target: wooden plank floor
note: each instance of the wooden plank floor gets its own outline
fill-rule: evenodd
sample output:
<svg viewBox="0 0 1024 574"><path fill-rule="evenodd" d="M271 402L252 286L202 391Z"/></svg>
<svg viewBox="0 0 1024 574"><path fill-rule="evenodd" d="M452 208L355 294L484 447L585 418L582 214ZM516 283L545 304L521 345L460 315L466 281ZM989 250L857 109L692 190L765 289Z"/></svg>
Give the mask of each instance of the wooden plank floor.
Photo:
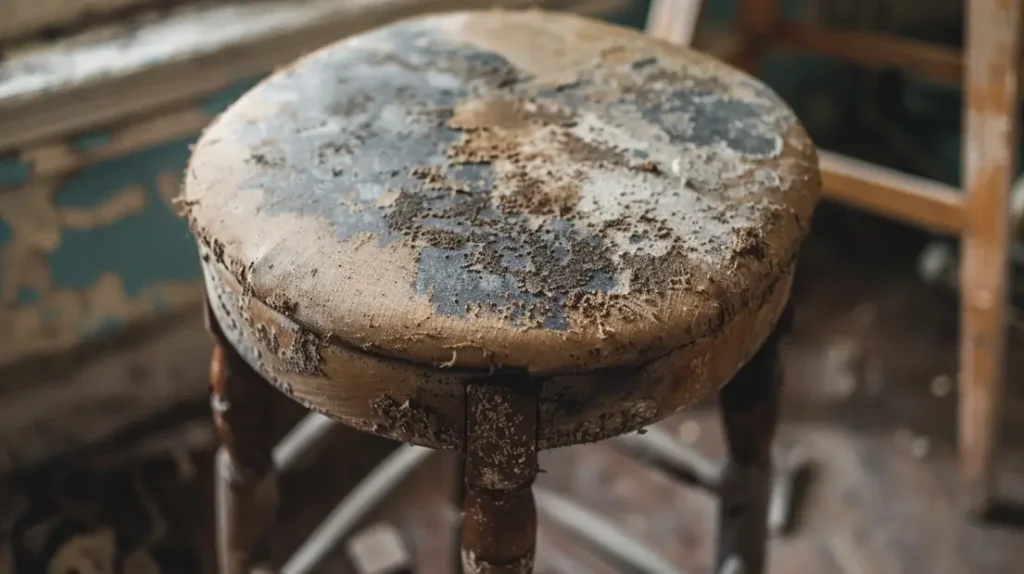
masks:
<svg viewBox="0 0 1024 574"><path fill-rule="evenodd" d="M955 452L955 298L924 287L913 275L906 248L889 262L859 257L839 242L816 242L808 248L801 275L795 333L786 341L786 398L781 441L804 448L814 462L792 535L772 541L772 574L1014 574L1024 568L1024 416L1023 353L1014 358L1007 400L1000 487L1007 502L988 525L970 524L957 511ZM28 476L0 489L0 535L18 541L0 549L0 574L4 574L4 552L21 557L18 574L40 572L63 542L104 530L116 533L116 553L152 556L152 570L135 558L126 574L211 571L209 453L114 470L100 476L49 469L45 476ZM709 572L715 500L602 444L545 453L540 483L588 506L691 573ZM279 550L286 553L328 512L335 500L388 451L388 442L340 431L318 457L298 475L286 477ZM414 547L424 574L450 572L452 530L458 516L450 504L452 457L440 454L429 461L376 513L400 526ZM543 522L538 572L623 573L622 569L604 563L559 529ZM721 455L721 437L713 404L707 404L665 422L665 429L711 455ZM341 549L320 572L344 574L351 572ZM886 248L890 239L876 233L867 240ZM1010 348L1021 349L1022 339L1015 335ZM297 410L283 405L292 419Z"/></svg>

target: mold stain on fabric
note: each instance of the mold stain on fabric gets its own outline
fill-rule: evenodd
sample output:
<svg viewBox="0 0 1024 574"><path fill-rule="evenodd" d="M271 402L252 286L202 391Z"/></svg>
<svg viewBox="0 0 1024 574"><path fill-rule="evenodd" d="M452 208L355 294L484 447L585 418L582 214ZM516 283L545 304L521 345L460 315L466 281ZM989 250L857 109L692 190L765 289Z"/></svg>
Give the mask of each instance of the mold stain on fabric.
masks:
<svg viewBox="0 0 1024 574"><path fill-rule="evenodd" d="M793 121L775 96L752 80L723 84L701 69L682 70L630 45L608 50L609 63L596 62L574 71L574 78L554 86L537 82L532 71L515 67L501 54L458 41L424 20L373 32L346 49L317 53L321 65L304 64L263 83L257 96L280 105L282 110L258 123L237 125L255 168L249 186L264 193L266 213L312 214L330 220L341 242L371 233L382 247L400 241L418 251L414 290L429 297L439 314L457 317L478 314L497 316L518 327L571 330L573 316L600 323L612 314L628 319L644 314L645 304L681 288L713 297L728 265L759 265L766 255L773 226L792 216L754 198L775 192L782 181L773 164L786 150L782 140ZM217 254L217 245L202 228L194 230Z"/></svg>

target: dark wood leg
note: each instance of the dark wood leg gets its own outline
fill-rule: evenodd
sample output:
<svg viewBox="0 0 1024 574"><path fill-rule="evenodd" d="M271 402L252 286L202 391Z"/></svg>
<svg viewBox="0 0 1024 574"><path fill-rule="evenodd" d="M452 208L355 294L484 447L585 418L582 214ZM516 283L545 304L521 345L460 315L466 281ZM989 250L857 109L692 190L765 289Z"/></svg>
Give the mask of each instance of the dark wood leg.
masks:
<svg viewBox="0 0 1024 574"><path fill-rule="evenodd" d="M788 314L754 357L719 394L727 444L728 458L721 478L717 562L719 572L730 562L740 562L743 574L762 574L766 560L768 506L771 488L772 468L772 444L779 411L781 375L778 344L780 336L788 324Z"/></svg>
<svg viewBox="0 0 1024 574"><path fill-rule="evenodd" d="M245 362L225 339L216 322L208 313L208 327L215 341L211 370L211 405L221 444L217 454L215 471L216 521L216 542L219 574L248 574L253 564L254 552L268 549L265 536L272 523L278 497L276 479L272 461L273 431L271 408L272 388Z"/></svg>
<svg viewBox="0 0 1024 574"><path fill-rule="evenodd" d="M536 541L537 519L532 487L537 471L538 384L523 376L521 380L507 380L500 384L490 383L472 384L467 389L467 414L465 468L466 495L463 508L462 537L462 564L466 574L530 574L533 570Z"/></svg>
<svg viewBox="0 0 1024 574"><path fill-rule="evenodd" d="M452 495L453 506L461 513L466 495L465 478L465 458L460 452L454 459L455 469ZM452 546L453 554L452 565L454 574L463 574L463 570L461 560L461 548L462 528L460 522L456 527Z"/></svg>

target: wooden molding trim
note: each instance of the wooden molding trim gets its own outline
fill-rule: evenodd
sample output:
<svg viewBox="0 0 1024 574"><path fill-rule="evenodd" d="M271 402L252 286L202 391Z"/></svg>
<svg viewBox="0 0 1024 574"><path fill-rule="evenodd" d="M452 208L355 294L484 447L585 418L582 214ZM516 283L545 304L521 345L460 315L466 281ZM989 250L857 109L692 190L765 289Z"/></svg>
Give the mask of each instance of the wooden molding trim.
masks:
<svg viewBox="0 0 1024 574"><path fill-rule="evenodd" d="M402 18L431 11L494 7L517 8L536 6L591 13L622 7L622 0L568 0L541 2L522 0L316 0L301 3L285 0L183 7L155 23L89 42L71 37L35 52L14 56L0 64L0 154L143 114L212 93L239 78L262 74L307 52L344 37Z"/></svg>

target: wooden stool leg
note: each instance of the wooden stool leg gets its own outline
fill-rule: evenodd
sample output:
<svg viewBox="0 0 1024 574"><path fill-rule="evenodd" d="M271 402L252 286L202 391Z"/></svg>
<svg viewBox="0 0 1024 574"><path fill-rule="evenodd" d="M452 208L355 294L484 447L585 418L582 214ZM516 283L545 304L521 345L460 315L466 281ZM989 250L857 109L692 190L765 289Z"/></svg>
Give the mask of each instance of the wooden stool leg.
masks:
<svg viewBox="0 0 1024 574"><path fill-rule="evenodd" d="M465 458L460 452L455 458L454 462L455 466L455 481L452 492L453 502L456 509L461 513L466 495L465 468ZM463 574L463 570L461 560L461 548L462 528L460 522L456 529L456 535L453 539L453 558L452 562L453 566L453 574Z"/></svg>
<svg viewBox="0 0 1024 574"><path fill-rule="evenodd" d="M501 384L472 384L467 389L467 410L465 479L466 493L463 509L462 540L462 564L466 574L527 574L532 572L535 552L537 520L532 488L537 472L537 453L538 385L524 376L524 380L506 381Z"/></svg>
<svg viewBox="0 0 1024 574"><path fill-rule="evenodd" d="M719 394L727 444L728 458L721 478L717 562L719 572L730 562L740 561L743 574L761 574L764 570L766 559L768 505L771 488L772 466L772 444L779 411L781 376L778 342L785 325L780 325L754 357Z"/></svg>
<svg viewBox="0 0 1024 574"><path fill-rule="evenodd" d="M208 315L208 325L216 343L211 364L211 407L221 443L216 460L216 538L219 574L248 574L254 551L266 550L267 544L259 546L271 525L277 502L277 483L272 461L273 431L271 408L272 387L252 370L224 338L215 321Z"/></svg>

